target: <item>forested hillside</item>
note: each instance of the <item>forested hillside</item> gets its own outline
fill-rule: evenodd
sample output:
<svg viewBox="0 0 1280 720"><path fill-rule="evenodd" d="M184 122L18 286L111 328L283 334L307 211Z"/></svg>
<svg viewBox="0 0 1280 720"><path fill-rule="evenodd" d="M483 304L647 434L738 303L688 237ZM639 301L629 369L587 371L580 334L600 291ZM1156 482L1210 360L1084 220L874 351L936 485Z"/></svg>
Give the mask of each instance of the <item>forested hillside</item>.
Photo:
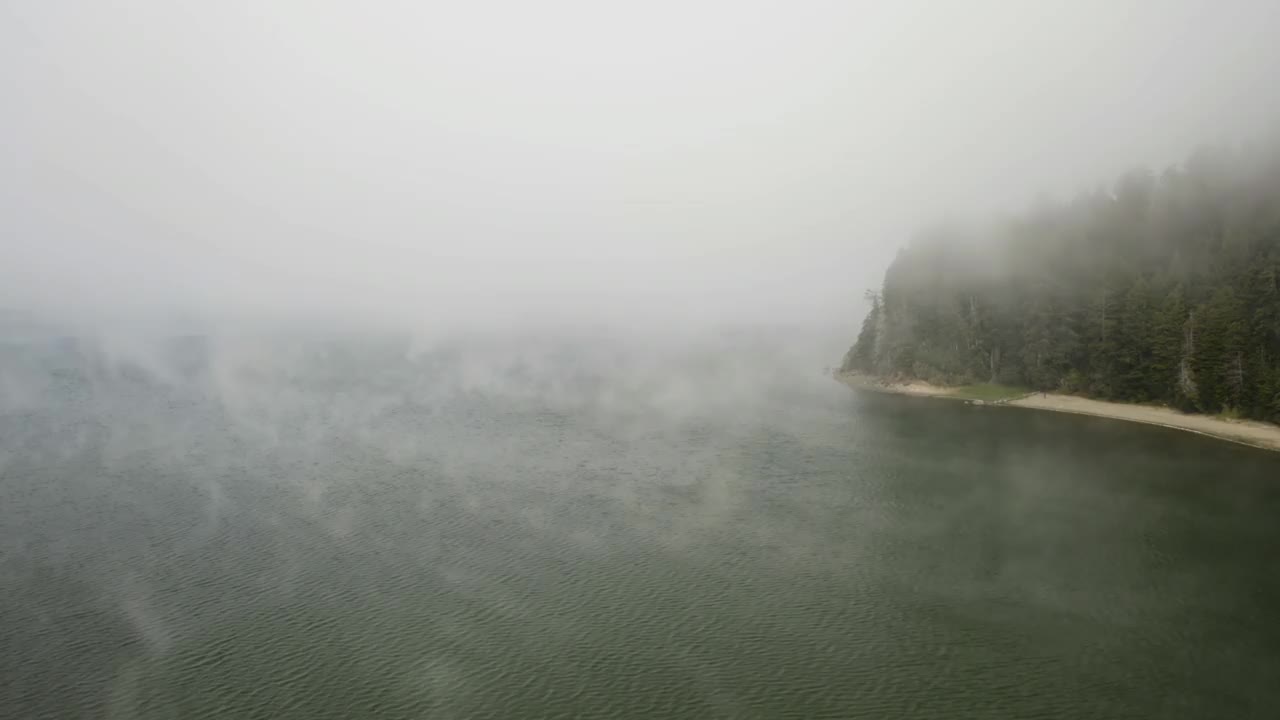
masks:
<svg viewBox="0 0 1280 720"><path fill-rule="evenodd" d="M1203 148L1184 163L1159 174L1138 170L1122 176L1110 191L1089 192L1064 203L1042 202L1011 219L981 227L940 226L920 234L893 260L855 344L844 358L844 370L923 379L944 384L991 381L1123 401L1165 403L1183 409L1280 421L1280 151L1274 144L1265 148Z"/></svg>

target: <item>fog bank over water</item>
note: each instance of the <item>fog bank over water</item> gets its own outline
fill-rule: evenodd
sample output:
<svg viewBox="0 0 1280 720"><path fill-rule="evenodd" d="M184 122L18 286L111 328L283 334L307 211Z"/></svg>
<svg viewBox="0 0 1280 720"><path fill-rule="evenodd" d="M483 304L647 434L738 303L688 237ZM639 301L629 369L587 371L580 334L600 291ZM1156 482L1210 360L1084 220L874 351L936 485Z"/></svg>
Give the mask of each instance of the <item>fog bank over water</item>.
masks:
<svg viewBox="0 0 1280 720"><path fill-rule="evenodd" d="M475 3L195 2L70 2L0 5L0 153L0 305L73 314L193 313L199 315L329 319L429 327L770 322L800 318L848 332L861 313L861 297L912 230L936 217L1017 207L1039 192L1062 194L1092 186L1135 164L1164 166L1198 143L1255 139L1275 126L1278 5L1270 1L1085 2L656 2L624 8L574 0Z"/></svg>
<svg viewBox="0 0 1280 720"><path fill-rule="evenodd" d="M224 421L287 427L292 423L340 422L347 433L365 434L380 414L401 405L434 405L460 398L483 397L489 401L605 415L644 415L648 422L678 422L695 415L740 415L779 392L830 392L825 363L835 356L841 340L802 328L749 326L692 333L653 329L585 327L574 330L530 328L501 332L473 331L444 334L324 327L199 323L121 323L85 325L11 321L0 325L0 402L9 416L59 408L96 417L96 423L141 412L128 406L128 393L180 398L217 408ZM163 412L181 419L188 407L182 403ZM304 398L311 404L304 408L290 405Z"/></svg>
<svg viewBox="0 0 1280 720"><path fill-rule="evenodd" d="M955 717L980 706L989 715L1202 718L1229 704L1235 717L1270 718L1277 699L1274 643L1279 455L1159 429L1049 413L842 391L811 364L805 338L783 333L700 333L685 338L480 334L438 342L382 331L228 330L180 335L94 330L84 334L30 327L0 343L0 674L0 717L350 718L366 707L385 717Z"/></svg>
<svg viewBox="0 0 1280 720"><path fill-rule="evenodd" d="M334 0L0 0L0 718L683 718L1230 717L1271 719L1279 702L1280 455L1131 423L844 390L831 379L896 248L932 220L1019 208L1038 193L1069 194L1141 163L1160 168L1199 143L1248 141L1280 126L1278 4L1271 0L864 2L809 0L354 2Z"/></svg>

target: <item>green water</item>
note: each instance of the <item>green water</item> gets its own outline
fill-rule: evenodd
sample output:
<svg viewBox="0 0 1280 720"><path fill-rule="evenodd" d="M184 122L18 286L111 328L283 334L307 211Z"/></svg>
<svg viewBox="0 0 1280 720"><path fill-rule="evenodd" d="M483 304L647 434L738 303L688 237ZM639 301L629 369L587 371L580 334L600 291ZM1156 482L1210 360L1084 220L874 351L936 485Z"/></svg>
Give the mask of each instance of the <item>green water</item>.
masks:
<svg viewBox="0 0 1280 720"><path fill-rule="evenodd" d="M555 350L532 362L437 353L403 359L399 350L286 353L250 347L217 356L199 342L169 348L154 365L120 361L78 344L6 345L0 369L0 718L1273 718L1280 700L1280 456L1174 431L1083 417L853 392L810 371L708 355L640 366L608 353L577 362Z"/></svg>

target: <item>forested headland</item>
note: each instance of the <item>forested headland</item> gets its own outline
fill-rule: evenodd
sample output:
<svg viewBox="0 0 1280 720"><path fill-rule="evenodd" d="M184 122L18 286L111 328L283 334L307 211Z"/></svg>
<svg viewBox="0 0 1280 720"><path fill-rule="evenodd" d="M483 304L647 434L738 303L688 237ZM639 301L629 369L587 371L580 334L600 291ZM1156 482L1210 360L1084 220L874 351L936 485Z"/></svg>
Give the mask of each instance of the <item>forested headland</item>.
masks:
<svg viewBox="0 0 1280 720"><path fill-rule="evenodd" d="M1136 169L1121 176L1111 189L1088 192L1064 202L1041 201L1010 218L979 225L944 224L919 233L889 266L880 293L870 293L871 309L843 363L843 370L946 384L993 382L1117 401L1166 404L1187 411L1217 413L1280 422L1280 144L1252 147L1203 147L1162 173Z"/></svg>

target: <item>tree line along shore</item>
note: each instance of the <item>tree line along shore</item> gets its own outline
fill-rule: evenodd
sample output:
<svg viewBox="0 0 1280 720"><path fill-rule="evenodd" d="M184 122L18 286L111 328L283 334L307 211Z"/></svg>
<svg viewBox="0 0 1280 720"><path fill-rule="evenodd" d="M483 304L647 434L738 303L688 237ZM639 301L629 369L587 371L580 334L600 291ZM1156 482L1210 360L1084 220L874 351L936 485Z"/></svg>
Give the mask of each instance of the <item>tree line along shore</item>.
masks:
<svg viewBox="0 0 1280 720"><path fill-rule="evenodd" d="M1280 423L1280 143L1251 146L1199 148L1182 163L1158 173L1142 169L1126 173L1110 188L1082 193L1067 201L1042 200L1011 217L984 223L936 225L917 234L888 267L881 290L869 293L871 308L839 371L843 378L894 379L888 387L944 388L932 394L956 394L949 388L1000 387L1022 388L1027 397L1002 399L1010 404L1121 417L1227 436L1211 428L1279 428L1245 420Z"/></svg>

